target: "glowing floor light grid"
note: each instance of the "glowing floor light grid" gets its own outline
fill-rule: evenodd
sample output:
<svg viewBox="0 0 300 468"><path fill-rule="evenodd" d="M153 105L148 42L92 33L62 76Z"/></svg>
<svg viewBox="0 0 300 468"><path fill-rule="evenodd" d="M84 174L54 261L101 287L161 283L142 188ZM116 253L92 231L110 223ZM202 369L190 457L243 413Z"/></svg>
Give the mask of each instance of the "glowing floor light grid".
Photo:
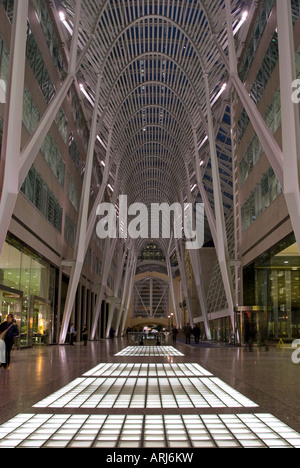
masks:
<svg viewBox="0 0 300 468"><path fill-rule="evenodd" d="M300 448L300 434L289 427L270 414L180 415L75 415L65 414L61 415L41 414L21 414L0 427L0 448L138 448L243 448Z"/></svg>
<svg viewBox="0 0 300 468"><path fill-rule="evenodd" d="M161 377L157 378L153 377L108 377L86 378L82 377L77 379L35 405L33 407L48 408L224 408L257 407L256 404L216 377L183 377L173 378Z"/></svg>
<svg viewBox="0 0 300 468"><path fill-rule="evenodd" d="M85 377L182 377L205 376L212 376L212 374L198 364L146 364L102 363L84 374Z"/></svg>
<svg viewBox="0 0 300 468"><path fill-rule="evenodd" d="M150 356L185 356L175 348L171 346L129 346L114 356L135 356L139 357Z"/></svg>
<svg viewBox="0 0 300 468"><path fill-rule="evenodd" d="M38 408L59 408L88 409L96 408L104 410L109 408L120 409L153 409L154 414L147 415L137 414L128 415L109 414L21 414L0 427L0 448L170 448L300 448L300 434L270 414L253 414L159 415L155 414L155 409L182 408L256 408L256 404L199 365L191 363L142 363L102 363L34 406ZM141 347L141 352L165 353L167 348L176 351L173 347Z"/></svg>

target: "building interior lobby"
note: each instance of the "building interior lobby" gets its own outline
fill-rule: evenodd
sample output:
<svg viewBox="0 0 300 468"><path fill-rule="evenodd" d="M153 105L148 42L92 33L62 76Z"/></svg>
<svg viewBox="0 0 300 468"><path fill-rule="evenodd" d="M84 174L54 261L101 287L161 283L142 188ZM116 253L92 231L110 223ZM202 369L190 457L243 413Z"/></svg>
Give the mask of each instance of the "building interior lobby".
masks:
<svg viewBox="0 0 300 468"><path fill-rule="evenodd" d="M157 460L163 464L180 462L180 454L190 454L202 463L200 448L300 448L300 0L0 0L0 448L102 448L102 457L127 453L137 464L151 462L152 453L170 454Z"/></svg>

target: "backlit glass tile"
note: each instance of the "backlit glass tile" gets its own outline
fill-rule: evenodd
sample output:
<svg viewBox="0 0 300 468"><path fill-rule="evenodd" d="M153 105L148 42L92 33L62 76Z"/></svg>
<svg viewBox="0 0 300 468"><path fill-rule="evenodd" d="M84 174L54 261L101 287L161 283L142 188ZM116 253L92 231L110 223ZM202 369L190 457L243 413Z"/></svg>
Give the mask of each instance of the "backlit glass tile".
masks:
<svg viewBox="0 0 300 468"><path fill-rule="evenodd" d="M257 407L257 405L218 379L207 377L189 377L169 378L155 377L139 378L135 377L129 378L101 378L84 377L76 380L57 392L36 404L35 407L64 408L161 408L192 408ZM154 373L157 375L157 368Z"/></svg>
<svg viewBox="0 0 300 468"><path fill-rule="evenodd" d="M19 415L7 424L0 427L1 435L0 448L39 448L43 447L52 448L140 448L147 447L157 448L161 447L176 448L207 448L211 447L228 448L242 447L249 448L285 448L299 447L300 435L270 414L233 415L229 414L189 415L83 415L64 415L57 424L56 415L32 415L24 417ZM283 435L293 436L291 441ZM6 436L3 427L6 426Z"/></svg>
<svg viewBox="0 0 300 468"><path fill-rule="evenodd" d="M126 348L120 352L115 355L117 356L185 356L175 348L171 346L131 346Z"/></svg>

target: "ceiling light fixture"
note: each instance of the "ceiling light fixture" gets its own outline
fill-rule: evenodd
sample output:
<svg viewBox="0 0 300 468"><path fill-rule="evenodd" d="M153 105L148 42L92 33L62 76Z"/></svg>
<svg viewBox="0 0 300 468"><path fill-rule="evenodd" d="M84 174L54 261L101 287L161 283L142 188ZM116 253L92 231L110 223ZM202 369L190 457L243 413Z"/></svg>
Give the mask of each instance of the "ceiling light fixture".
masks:
<svg viewBox="0 0 300 468"><path fill-rule="evenodd" d="M61 10L59 13L59 17L61 21L61 22L65 22L66 21L66 17L65 13Z"/></svg>
<svg viewBox="0 0 300 468"><path fill-rule="evenodd" d="M241 28L247 19L248 17L249 12L246 10L245 10L242 15L241 19L237 25L233 32L235 36L237 33Z"/></svg>

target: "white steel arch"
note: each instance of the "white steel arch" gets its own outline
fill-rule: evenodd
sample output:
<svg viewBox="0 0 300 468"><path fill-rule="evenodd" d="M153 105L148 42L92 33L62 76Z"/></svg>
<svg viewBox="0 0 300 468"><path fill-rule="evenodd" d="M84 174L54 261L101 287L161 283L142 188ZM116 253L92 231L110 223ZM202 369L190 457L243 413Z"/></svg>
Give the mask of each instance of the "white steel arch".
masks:
<svg viewBox="0 0 300 468"><path fill-rule="evenodd" d="M195 180L203 201L208 203L211 230L220 228L215 221L216 199L214 194L216 183L220 185L221 202L218 198L219 209L227 214L232 204L231 155L226 139L217 141L216 150L217 165L211 166L213 127L216 135L221 132L230 139L230 126L222 122L226 107L221 97L230 74L226 52L228 43L225 1L191 0L111 0L107 1L91 0L82 3L80 18L76 15L77 0L66 0L61 2L71 27L79 20L79 45L90 43L77 74L77 79L90 97L85 103L87 117L91 120L94 110L96 84L100 82L97 133L102 145L97 144L99 163L104 165L103 180L96 200L100 201L111 173L115 182L113 199L117 200L118 194L128 194L130 202L140 202L148 205L157 202L185 202ZM132 250L127 280L132 284L132 274L142 242L138 240L132 244L125 239L126 247ZM246 2L242 0L232 0L231 5L231 20L234 27L241 21ZM84 247L86 249L95 217L91 215ZM160 242L166 254L170 251L169 244L164 239ZM63 326L66 331L68 317L66 313ZM209 118L208 107L212 108L212 119ZM74 292L77 281L71 285ZM65 307L73 308L71 302Z"/></svg>

